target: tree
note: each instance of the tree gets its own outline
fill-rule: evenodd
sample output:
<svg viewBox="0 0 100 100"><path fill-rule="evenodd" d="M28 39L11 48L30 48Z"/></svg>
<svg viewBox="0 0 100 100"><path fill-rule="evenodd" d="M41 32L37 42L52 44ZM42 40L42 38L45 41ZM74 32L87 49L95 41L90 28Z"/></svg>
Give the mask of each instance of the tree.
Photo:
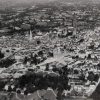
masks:
<svg viewBox="0 0 100 100"><path fill-rule="evenodd" d="M23 63L24 64L26 64L28 60L27 56L26 58L25 56Z"/></svg>
<svg viewBox="0 0 100 100"><path fill-rule="evenodd" d="M51 73L45 73L45 71L39 73L33 72L29 72L19 78L18 81L19 81L18 84L20 87L21 88L27 87L25 88L27 88L25 92L26 95L31 92L37 92L35 91L40 90L44 89L47 90L48 87L52 88L54 90L58 90L57 97L58 100L61 100L62 98L62 94L64 90L70 90L71 86L68 85L68 79L69 81L68 76L68 70L67 66L65 66L60 69L58 69L56 68L55 72L54 72L50 74ZM56 73L56 69L59 73L59 74ZM29 88L34 87L31 89ZM54 75L52 74L54 73ZM29 87L30 86L32 87Z"/></svg>
<svg viewBox="0 0 100 100"><path fill-rule="evenodd" d="M2 91L6 83L7 82L1 81L0 82L0 91Z"/></svg>
<svg viewBox="0 0 100 100"><path fill-rule="evenodd" d="M0 59L4 58L4 52L3 54L0 50Z"/></svg>
<svg viewBox="0 0 100 100"><path fill-rule="evenodd" d="M89 72L88 80L92 82L93 81L94 81L95 76L93 72Z"/></svg>
<svg viewBox="0 0 100 100"><path fill-rule="evenodd" d="M3 67L7 68L16 62L15 59L11 59L7 58L8 59L5 59L1 61L0 60L0 65L3 69Z"/></svg>

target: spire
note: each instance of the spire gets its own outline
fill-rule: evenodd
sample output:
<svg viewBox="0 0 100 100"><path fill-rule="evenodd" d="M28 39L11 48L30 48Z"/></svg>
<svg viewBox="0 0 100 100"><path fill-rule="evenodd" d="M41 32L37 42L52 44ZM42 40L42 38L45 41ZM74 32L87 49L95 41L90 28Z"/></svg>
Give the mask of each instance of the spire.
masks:
<svg viewBox="0 0 100 100"><path fill-rule="evenodd" d="M31 41L32 39L32 31L30 30L29 40Z"/></svg>

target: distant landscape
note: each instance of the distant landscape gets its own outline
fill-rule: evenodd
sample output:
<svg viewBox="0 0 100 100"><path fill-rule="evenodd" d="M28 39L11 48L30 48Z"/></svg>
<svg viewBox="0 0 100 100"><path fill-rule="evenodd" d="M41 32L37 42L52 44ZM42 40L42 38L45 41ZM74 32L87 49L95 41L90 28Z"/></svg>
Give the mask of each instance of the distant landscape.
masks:
<svg viewBox="0 0 100 100"><path fill-rule="evenodd" d="M57 1L58 2L66 3L69 4L67 3L74 4L82 4L86 3L84 4L91 3L97 3L95 4L100 3L100 0L0 0L0 9L3 9L7 7L15 6L19 6L23 5L21 6L31 5L37 3L43 3L44 4L45 3Z"/></svg>

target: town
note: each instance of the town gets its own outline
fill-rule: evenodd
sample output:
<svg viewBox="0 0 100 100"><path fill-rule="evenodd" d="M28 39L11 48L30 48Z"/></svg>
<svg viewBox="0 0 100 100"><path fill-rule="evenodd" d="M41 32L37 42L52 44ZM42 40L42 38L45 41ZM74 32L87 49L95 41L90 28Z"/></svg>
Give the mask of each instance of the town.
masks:
<svg viewBox="0 0 100 100"><path fill-rule="evenodd" d="M6 9L1 9L0 12L0 92L1 90L0 96L1 96L0 100L12 100L99 100L99 97L94 96L96 90L100 82L100 9L99 4L79 4L81 5L56 2L52 2L48 4L34 4L33 6L25 7L13 7Z"/></svg>

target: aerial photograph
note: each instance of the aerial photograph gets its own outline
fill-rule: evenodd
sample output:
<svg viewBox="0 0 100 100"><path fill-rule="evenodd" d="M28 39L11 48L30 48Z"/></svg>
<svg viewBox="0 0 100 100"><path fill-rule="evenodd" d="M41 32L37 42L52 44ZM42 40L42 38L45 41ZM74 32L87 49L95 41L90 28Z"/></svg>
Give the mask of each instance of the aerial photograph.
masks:
<svg viewBox="0 0 100 100"><path fill-rule="evenodd" d="M100 0L0 0L0 100L100 100Z"/></svg>

